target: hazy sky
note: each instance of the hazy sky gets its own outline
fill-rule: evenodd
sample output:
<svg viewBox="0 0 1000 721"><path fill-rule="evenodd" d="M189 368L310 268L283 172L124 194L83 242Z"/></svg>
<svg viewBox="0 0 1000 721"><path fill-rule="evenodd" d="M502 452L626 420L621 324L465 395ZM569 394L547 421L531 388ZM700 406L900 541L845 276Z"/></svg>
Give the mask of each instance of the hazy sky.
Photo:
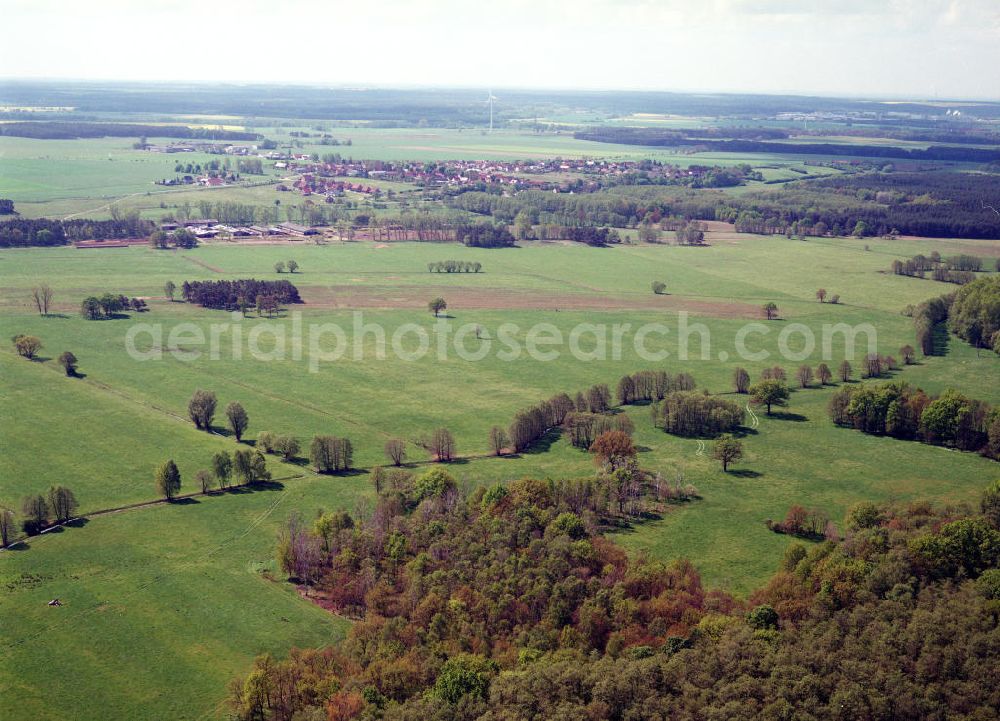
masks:
<svg viewBox="0 0 1000 721"><path fill-rule="evenodd" d="M1000 0L371 0L0 0L5 33L0 44L0 76L151 80L273 82L344 85L609 88L778 92L1000 99Z"/></svg>

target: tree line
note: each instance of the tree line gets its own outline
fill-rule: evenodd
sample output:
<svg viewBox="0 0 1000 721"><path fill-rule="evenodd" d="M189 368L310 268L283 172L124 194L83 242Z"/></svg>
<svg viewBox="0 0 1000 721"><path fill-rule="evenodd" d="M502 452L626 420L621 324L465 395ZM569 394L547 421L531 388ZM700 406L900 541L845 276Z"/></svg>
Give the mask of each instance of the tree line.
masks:
<svg viewBox="0 0 1000 721"><path fill-rule="evenodd" d="M447 273L466 273L470 272L477 273L481 272L483 265L479 262L450 260L431 262L427 264L428 272Z"/></svg>

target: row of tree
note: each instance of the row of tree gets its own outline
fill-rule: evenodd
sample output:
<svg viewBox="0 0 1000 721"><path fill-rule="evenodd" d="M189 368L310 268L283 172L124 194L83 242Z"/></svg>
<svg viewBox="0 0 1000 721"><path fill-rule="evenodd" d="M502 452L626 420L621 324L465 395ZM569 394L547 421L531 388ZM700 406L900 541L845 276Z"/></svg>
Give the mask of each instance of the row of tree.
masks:
<svg viewBox="0 0 1000 721"><path fill-rule="evenodd" d="M482 268L482 264L478 262L450 260L445 261L431 262L427 264L428 272L447 273L457 273L461 272L466 273L470 272L479 273Z"/></svg>
<svg viewBox="0 0 1000 721"><path fill-rule="evenodd" d="M21 530L28 536L37 535L46 529L73 520L78 512L79 504L72 490L62 485L54 485L44 494L29 494L21 500ZM17 535L16 516L11 509L0 507L0 546L6 547L15 540Z"/></svg>
<svg viewBox="0 0 1000 721"><path fill-rule="evenodd" d="M828 410L834 423L867 433L954 447L961 450L978 451L989 457L1000 460L1000 408L991 408L986 402L968 397L952 389L947 390L939 396L932 396L903 382L892 382L883 384L867 384L860 386L844 386L831 397Z"/></svg>
<svg viewBox="0 0 1000 721"><path fill-rule="evenodd" d="M88 296L81 303L81 315L88 320L98 320L115 318L122 312L130 310L134 312L148 312L148 305L144 299L136 297L131 298L120 294L105 293L101 296Z"/></svg>

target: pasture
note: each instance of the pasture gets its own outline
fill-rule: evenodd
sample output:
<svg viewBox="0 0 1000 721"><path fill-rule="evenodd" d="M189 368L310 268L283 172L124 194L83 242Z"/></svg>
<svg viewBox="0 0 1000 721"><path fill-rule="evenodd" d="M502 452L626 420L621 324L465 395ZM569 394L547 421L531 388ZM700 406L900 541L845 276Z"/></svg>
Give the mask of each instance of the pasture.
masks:
<svg viewBox="0 0 1000 721"><path fill-rule="evenodd" d="M596 249L567 243L526 243L519 249L487 250L437 243L211 244L190 251L38 249L4 251L0 258L0 338L30 332L45 343L39 363L16 358L7 344L0 350L5 451L0 458L0 503L16 504L23 493L59 482L77 489L84 512L153 498L153 468L167 457L176 458L187 492L215 449L234 446L233 439L197 431L186 419L186 402L197 387L217 392L220 407L238 399L250 413L250 439L263 430L296 435L305 448L314 433L345 435L353 440L358 470L385 462L381 447L392 436L406 440L410 463L428 462L420 437L441 426L453 430L460 458L449 469L468 486L531 476L553 478L592 475L592 459L556 433L518 457L488 458L487 433L492 425L506 426L516 411L561 391L572 392L645 368L688 372L711 393L730 393L733 366L744 365L755 379L763 367L782 364L792 375L799 362L780 360L777 340L782 329L799 322L821 337L824 325L871 323L883 354L913 341L912 322L899 312L904 306L952 290L955 286L885 274L892 258L938 249L945 256L974 244L982 256L999 253L1000 243L969 241L791 240L714 231L706 248L641 245ZM0 628L0 694L38 718L56 718L69 707L81 716L221 718L225 683L259 651L328 643L341 635L346 623L297 597L287 585L272 580L275 531L292 510L311 518L318 508L353 510L373 499L365 472L326 477L271 459L275 483L265 488L99 516L0 555L0 617L12 620ZM834 428L825 411L832 387L793 392L788 408L745 432L746 457L725 475L699 440L674 437L652 427L646 406L630 406L641 466L696 485L702 497L616 534L625 547L667 560L682 556L693 560L709 586L746 594L768 577L789 538L768 532L764 520L782 516L791 503L823 508L836 520L857 500L918 497L972 503L998 466L978 456ZM498 358L496 343L482 360L462 359L451 343L446 359L433 350L415 361L400 360L390 341L402 327L412 328L403 349L414 351L415 327L434 339L465 324L480 325L492 341L505 322L518 326L509 336L526 350L530 328L546 322L566 338L582 324L610 327L662 323L669 332L648 337L647 350L671 352L663 361L644 360L627 334L621 358L576 359L564 344L554 360ZM272 319L242 318L163 298L164 282L249 277L293 280L306 302ZM952 338L947 356L922 359L894 376L934 393L952 387L992 403L1000 403L1000 359ZM352 333L357 313L386 334L372 330L340 359L309 364L309 326L332 323ZM281 333L291 339L298 321L304 330L301 360L290 342L283 357L258 360L232 353L232 328L267 327L268 344ZM149 298L150 312L108 321L85 321L78 312L81 298L107 291ZM771 354L766 360L738 361L734 338L768 300L778 303L782 315L747 345ZM134 345L141 352L163 350L161 359L137 361L126 352L126 338L136 323L162 325L164 336L137 335ZM30 287L42 281L55 290L55 316L40 318L30 304ZM426 264L447 259L481 261L483 273L430 274ZM208 337L222 325L219 358L190 356L198 332ZM681 323L704 325L711 347L696 334L686 360L678 356ZM53 359L65 349L76 353L84 378L66 379ZM436 321L425 306L436 295L448 300L447 319ZM843 297L841 305L818 304L813 293L820 286ZM87 668L57 651L68 644L87 651ZM301 273L276 275L274 262L296 259ZM831 367L846 354L842 337L833 336ZM328 333L312 348L332 354L336 340ZM669 295L653 296L653 280L665 281ZM187 337L170 339L170 330L189 323ZM59 609L44 605L53 596L66 603ZM596 346L588 335L579 344L587 351ZM817 365L820 347L804 362ZM55 676L74 681L49 685Z"/></svg>

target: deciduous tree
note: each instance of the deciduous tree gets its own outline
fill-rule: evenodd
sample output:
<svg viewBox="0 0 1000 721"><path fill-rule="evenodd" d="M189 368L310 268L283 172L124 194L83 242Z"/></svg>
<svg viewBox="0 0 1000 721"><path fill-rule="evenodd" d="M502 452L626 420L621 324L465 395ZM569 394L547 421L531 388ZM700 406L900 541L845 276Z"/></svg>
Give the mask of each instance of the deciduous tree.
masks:
<svg viewBox="0 0 1000 721"><path fill-rule="evenodd" d="M493 426L489 433L489 447L497 457L502 455L509 442L509 440L505 430L498 426Z"/></svg>
<svg viewBox="0 0 1000 721"><path fill-rule="evenodd" d="M38 352L43 346L41 340L34 336L20 334L13 337L12 340L15 350L19 355L30 360L35 358Z"/></svg>
<svg viewBox="0 0 1000 721"><path fill-rule="evenodd" d="M208 431L211 430L211 425L217 405L216 395L212 392L199 389L200 390L196 390L189 402L188 407L189 416L194 423L196 428Z"/></svg>
<svg viewBox="0 0 1000 721"><path fill-rule="evenodd" d="M432 433L429 445L429 449L436 461L443 462L449 462L454 459L455 451L455 441L450 431L445 428L438 428Z"/></svg>
<svg viewBox="0 0 1000 721"><path fill-rule="evenodd" d="M438 297L431 300L428 304L428 309L433 313L435 317L439 316L440 312L444 311L447 307L446 301L442 297Z"/></svg>
<svg viewBox="0 0 1000 721"><path fill-rule="evenodd" d="M158 467L155 477L157 492L168 501L172 500L178 493L181 487L181 475L176 465L171 458Z"/></svg>
<svg viewBox="0 0 1000 721"><path fill-rule="evenodd" d="M244 433L247 428L249 419L247 413L240 403L234 401L226 405L225 412L229 429L239 443L241 441Z"/></svg>
<svg viewBox="0 0 1000 721"><path fill-rule="evenodd" d="M58 361L63 368L67 376L72 377L76 376L77 372L78 359L76 357L71 351L65 351L59 356Z"/></svg>
<svg viewBox="0 0 1000 721"><path fill-rule="evenodd" d="M743 456L743 446L741 441L728 433L719 437L714 444L713 453L713 457L721 462L724 472L728 472L728 468L729 464L742 458Z"/></svg>
<svg viewBox="0 0 1000 721"><path fill-rule="evenodd" d="M746 369L739 367L734 370L733 377L734 390L740 394L747 394L750 384L750 376Z"/></svg>
<svg viewBox="0 0 1000 721"><path fill-rule="evenodd" d="M749 391L752 401L756 404L766 405L767 415L771 414L772 406L785 406L789 397L789 390L783 381L776 380L763 380L750 387Z"/></svg>
<svg viewBox="0 0 1000 721"><path fill-rule="evenodd" d="M391 461L394 466L401 466L406 457L406 443L401 439L393 438L386 441L384 449L386 457Z"/></svg>

